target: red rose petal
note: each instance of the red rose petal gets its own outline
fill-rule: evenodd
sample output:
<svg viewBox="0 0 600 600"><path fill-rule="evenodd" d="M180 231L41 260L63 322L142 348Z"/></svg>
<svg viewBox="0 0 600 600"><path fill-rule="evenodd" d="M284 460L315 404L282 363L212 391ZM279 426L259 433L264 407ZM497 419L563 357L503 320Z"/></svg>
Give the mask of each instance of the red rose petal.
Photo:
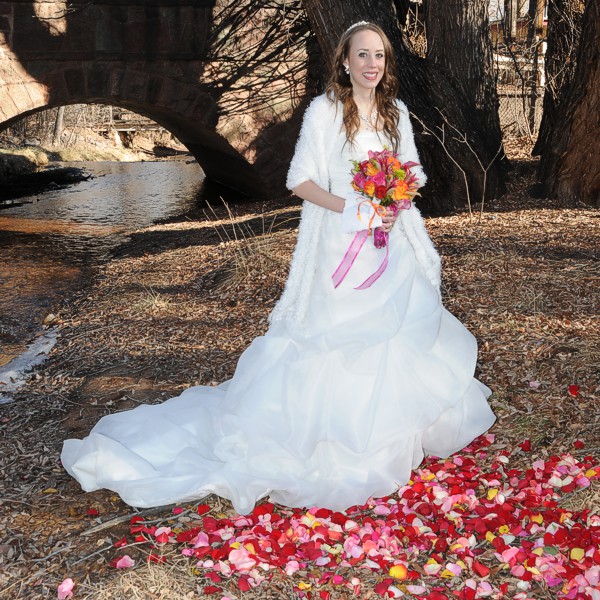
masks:
<svg viewBox="0 0 600 600"><path fill-rule="evenodd" d="M238 582L238 586L240 590L240 591L244 592L248 591L252 588L251 587L247 579L248 578L240 578Z"/></svg>
<svg viewBox="0 0 600 600"><path fill-rule="evenodd" d="M490 574L490 570L489 568L478 561L474 561L473 564L472 569L475 573L481 577L485 577Z"/></svg>
<svg viewBox="0 0 600 600"><path fill-rule="evenodd" d="M203 592L205 594L209 595L218 593L222 591L219 587L211 585L209 585L204 587Z"/></svg>

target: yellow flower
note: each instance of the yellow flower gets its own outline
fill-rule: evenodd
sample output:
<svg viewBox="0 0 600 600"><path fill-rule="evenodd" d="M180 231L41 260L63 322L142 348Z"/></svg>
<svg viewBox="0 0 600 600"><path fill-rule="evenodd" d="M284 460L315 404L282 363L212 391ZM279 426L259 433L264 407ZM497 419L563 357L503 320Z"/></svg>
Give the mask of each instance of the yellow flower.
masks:
<svg viewBox="0 0 600 600"><path fill-rule="evenodd" d="M585 556L585 550L581 548L576 547L571 549L570 554L570 558L573 560L580 562Z"/></svg>
<svg viewBox="0 0 600 600"><path fill-rule="evenodd" d="M408 571L405 565L399 564L400 565L395 565L391 567L390 572L389 571L390 576L396 579L407 579Z"/></svg>
<svg viewBox="0 0 600 600"><path fill-rule="evenodd" d="M488 500L493 500L498 493L499 490L495 488L492 488L488 490L487 497Z"/></svg>
<svg viewBox="0 0 600 600"><path fill-rule="evenodd" d="M542 524L543 522L543 516L540 514L535 515L531 516L531 521L532 521L538 524Z"/></svg>

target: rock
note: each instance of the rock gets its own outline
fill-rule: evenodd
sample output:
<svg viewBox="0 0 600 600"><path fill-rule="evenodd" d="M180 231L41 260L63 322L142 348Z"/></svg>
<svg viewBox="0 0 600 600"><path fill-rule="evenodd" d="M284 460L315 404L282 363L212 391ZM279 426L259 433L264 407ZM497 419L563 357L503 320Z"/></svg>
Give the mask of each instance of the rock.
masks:
<svg viewBox="0 0 600 600"><path fill-rule="evenodd" d="M53 325L54 324L58 321L58 317L52 313L48 314L43 321L43 325L48 326L48 327Z"/></svg>

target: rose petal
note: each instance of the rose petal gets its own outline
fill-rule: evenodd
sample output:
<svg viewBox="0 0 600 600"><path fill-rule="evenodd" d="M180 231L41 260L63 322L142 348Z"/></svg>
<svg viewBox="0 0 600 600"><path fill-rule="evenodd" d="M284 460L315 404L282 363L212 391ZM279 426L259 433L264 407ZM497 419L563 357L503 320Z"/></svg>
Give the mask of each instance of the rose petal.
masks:
<svg viewBox="0 0 600 600"><path fill-rule="evenodd" d="M135 561L128 555L124 555L124 556L117 560L115 564L115 567L119 569L124 568L129 568L134 566L135 565Z"/></svg>
<svg viewBox="0 0 600 600"><path fill-rule="evenodd" d="M72 591L74 587L74 581L70 578L65 578L62 583L58 585L57 594L58 600L65 600L74 596Z"/></svg>

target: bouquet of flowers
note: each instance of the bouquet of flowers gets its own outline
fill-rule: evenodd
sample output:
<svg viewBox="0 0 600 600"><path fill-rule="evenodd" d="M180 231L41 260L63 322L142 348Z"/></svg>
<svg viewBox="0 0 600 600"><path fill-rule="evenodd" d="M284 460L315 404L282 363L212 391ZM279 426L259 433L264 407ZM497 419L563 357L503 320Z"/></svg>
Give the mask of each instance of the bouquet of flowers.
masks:
<svg viewBox="0 0 600 600"><path fill-rule="evenodd" d="M418 195L418 179L411 171L412 167L418 166L418 163L411 162L401 163L396 154L386 148L381 151L368 151L368 160L358 161L353 161L352 176L352 185L355 191L367 198L364 202L372 204L375 211L380 212L376 205L388 208L396 214L400 209L410 209L414 197ZM374 232L374 245L378 248L386 247L388 240L388 234L378 227Z"/></svg>
<svg viewBox="0 0 600 600"><path fill-rule="evenodd" d="M353 161L353 167L351 171L353 189L366 198L357 204L356 220L363 221L361 210L366 203L370 216L368 226L358 231L355 235L341 262L332 276L334 287L338 287L346 276L371 232L371 227L376 215L384 216L388 208L396 214L400 209L410 209L414 197L418 195L419 180L411 171L412 167L419 166L414 162L401 163L396 153L385 148L381 151L369 151L367 161ZM387 267L389 251L388 242L389 235L379 227L374 228L374 244L376 248L387 248L382 262L376 271L355 289L363 290L369 288L381 275Z"/></svg>

